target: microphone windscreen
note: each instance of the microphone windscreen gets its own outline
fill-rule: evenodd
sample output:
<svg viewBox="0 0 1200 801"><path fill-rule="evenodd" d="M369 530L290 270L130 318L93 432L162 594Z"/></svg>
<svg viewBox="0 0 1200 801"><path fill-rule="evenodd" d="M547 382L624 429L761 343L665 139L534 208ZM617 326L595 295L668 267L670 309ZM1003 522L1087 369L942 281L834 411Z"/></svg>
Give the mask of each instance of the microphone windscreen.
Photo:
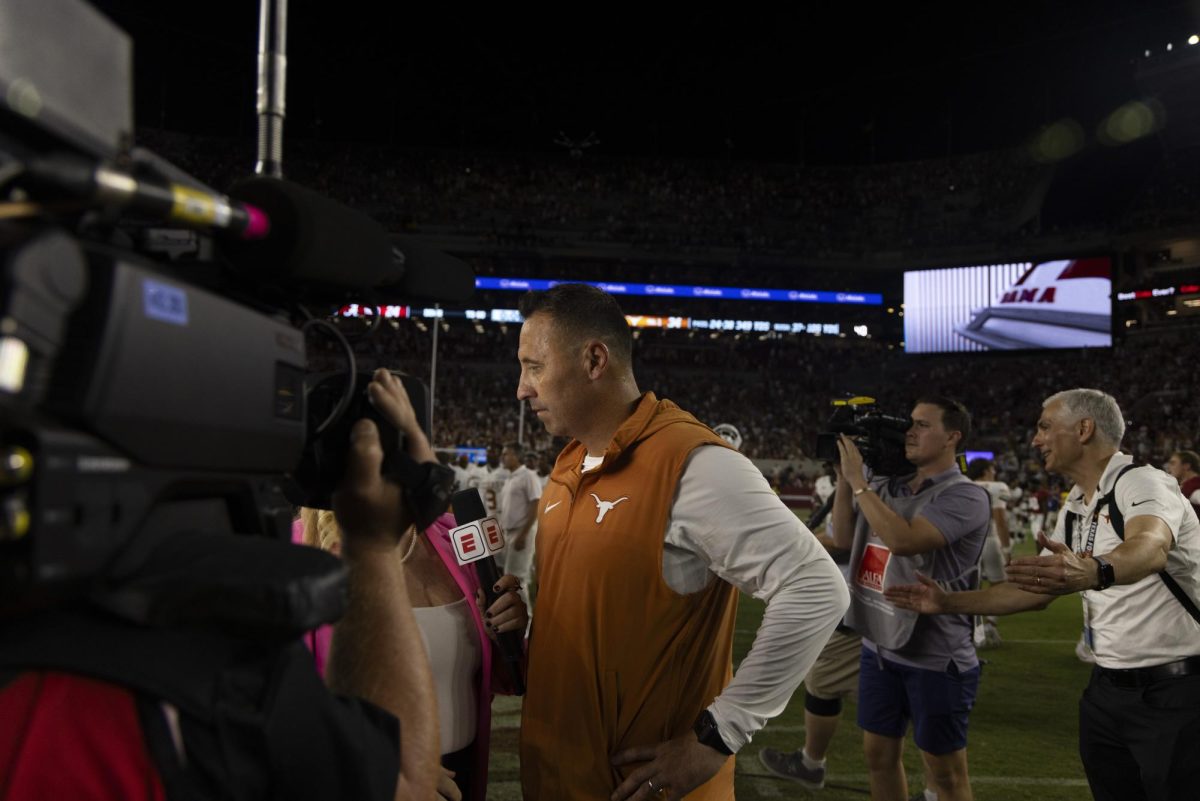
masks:
<svg viewBox="0 0 1200 801"><path fill-rule="evenodd" d="M265 239L249 242L228 242L228 249L235 266L245 274L266 280L358 289L376 288L400 283L403 269L393 259L391 242L383 227L366 215L299 185L279 179L260 176L241 181L229 194L232 198L252 205L263 211L270 220L270 233Z"/></svg>
<svg viewBox="0 0 1200 801"><path fill-rule="evenodd" d="M475 275L473 269L464 261L418 241L409 236L397 235L391 238L403 255L404 271L400 289L405 299L424 299L434 301L465 304L473 297L475 286Z"/></svg>
<svg viewBox="0 0 1200 801"><path fill-rule="evenodd" d="M483 519L488 516L481 497L478 490L474 488L468 488L455 493L451 499L451 505L457 526Z"/></svg>

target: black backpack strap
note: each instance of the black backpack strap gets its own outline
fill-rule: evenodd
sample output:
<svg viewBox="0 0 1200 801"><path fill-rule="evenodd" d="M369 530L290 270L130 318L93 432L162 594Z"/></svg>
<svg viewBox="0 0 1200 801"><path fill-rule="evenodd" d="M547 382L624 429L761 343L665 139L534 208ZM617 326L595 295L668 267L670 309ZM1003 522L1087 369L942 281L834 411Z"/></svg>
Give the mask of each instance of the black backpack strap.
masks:
<svg viewBox="0 0 1200 801"><path fill-rule="evenodd" d="M1118 474L1109 493L1102 498L1100 503L1108 505L1110 513L1110 520L1116 534L1120 540L1124 542L1124 518L1115 499L1115 495L1117 483L1124 474L1135 468L1144 466L1136 463L1132 463L1122 468ZM1164 569L1158 573L1162 581L1193 619L1200 623L1200 609L1171 575Z"/></svg>
<svg viewBox="0 0 1200 801"><path fill-rule="evenodd" d="M1115 500L1116 489L1120 478L1128 472L1144 465L1134 462L1122 468L1117 475L1110 490L1099 502L1097 509L1101 506L1108 506L1110 514L1110 521L1119 540L1124 541L1124 516Z"/></svg>
<svg viewBox="0 0 1200 801"><path fill-rule="evenodd" d="M1164 570L1158 574L1167 587L1185 609L1197 623L1200 623L1200 609L1180 586L1172 576Z"/></svg>
<svg viewBox="0 0 1200 801"><path fill-rule="evenodd" d="M1073 550L1073 541L1075 525L1075 521L1078 516L1075 512L1067 511L1064 514L1064 529L1065 543L1068 549Z"/></svg>

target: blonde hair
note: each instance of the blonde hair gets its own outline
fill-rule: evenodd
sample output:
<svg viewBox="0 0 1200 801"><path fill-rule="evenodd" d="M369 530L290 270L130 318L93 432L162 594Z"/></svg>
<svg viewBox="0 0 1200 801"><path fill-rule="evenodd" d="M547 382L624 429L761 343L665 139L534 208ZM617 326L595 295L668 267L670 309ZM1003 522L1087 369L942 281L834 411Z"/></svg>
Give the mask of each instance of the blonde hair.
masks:
<svg viewBox="0 0 1200 801"><path fill-rule="evenodd" d="M303 523L303 544L331 552L337 552L340 548L342 533L333 511L302 507L300 513L300 517Z"/></svg>

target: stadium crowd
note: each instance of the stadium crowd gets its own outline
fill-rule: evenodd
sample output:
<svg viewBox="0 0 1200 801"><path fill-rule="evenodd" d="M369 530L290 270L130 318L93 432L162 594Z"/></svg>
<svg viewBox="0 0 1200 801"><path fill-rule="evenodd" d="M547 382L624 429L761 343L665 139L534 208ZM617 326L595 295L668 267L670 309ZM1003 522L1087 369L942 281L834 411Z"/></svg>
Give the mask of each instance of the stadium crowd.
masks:
<svg viewBox="0 0 1200 801"><path fill-rule="evenodd" d="M703 253L716 248L832 257L876 249L898 249L996 241L1013 234L1034 216L1030 200L1045 171L1018 149L915 162L855 167L820 167L732 162L561 156L400 151L379 146L301 140L288 146L289 177L368 213L395 231L459 233L486 237L499 246L542 246L562 242L628 245L677 253ZM221 190L243 176L250 156L238 152L241 143L145 128L138 133L142 143Z"/></svg>
<svg viewBox="0 0 1200 801"><path fill-rule="evenodd" d="M1200 379L1188 368L1190 331L1128 337L1117 350L1097 349L1072 352L1070 361L1044 354L911 356L877 339L794 334L768 335L652 330L639 331L634 354L639 371L662 396L676 401L710 425L732 423L744 436L743 450L751 459L768 462L770 477L791 494L809 492L815 439L832 413L831 401L862 394L876 399L881 410L902 415L915 396L930 387L971 404L976 428L969 449L994 452L1000 478L1028 487L1053 481L1042 469L1031 445L1039 400L1061 386L1094 385L1118 397L1130 419L1125 444L1140 461L1163 464L1175 450L1196 449L1198 434L1194 421L1200 418ZM515 399L517 327L460 320L443 320L438 336L436 396L455 400L437 404L434 443L439 447L497 447L522 435L529 446L542 451L556 446L531 417L521 421L521 407ZM433 354L431 321L403 321L362 342L357 348L367 365L393 364L429 381ZM345 328L359 327L361 321L344 321Z"/></svg>

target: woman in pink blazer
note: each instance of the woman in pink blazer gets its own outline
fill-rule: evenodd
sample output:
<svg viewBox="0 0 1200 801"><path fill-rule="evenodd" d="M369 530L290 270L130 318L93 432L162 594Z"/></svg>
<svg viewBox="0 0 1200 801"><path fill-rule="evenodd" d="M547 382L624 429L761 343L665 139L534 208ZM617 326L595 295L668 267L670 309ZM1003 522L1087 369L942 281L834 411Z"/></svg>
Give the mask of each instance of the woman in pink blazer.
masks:
<svg viewBox="0 0 1200 801"><path fill-rule="evenodd" d="M511 682L495 648L495 634L507 631L524 631L528 621L527 611L517 591L519 584L512 575L501 578L502 597L488 610L482 610L483 598L474 567L458 565L448 533L454 526L453 516L445 513L420 536L414 531L406 532L396 552L404 565L409 593L431 659L439 700L445 778L439 785L439 797L450 800L484 801L487 781L492 695L511 693ZM332 512L304 509L293 527L293 541L339 553L341 536ZM324 675L333 626L324 626L305 636L320 673Z"/></svg>

